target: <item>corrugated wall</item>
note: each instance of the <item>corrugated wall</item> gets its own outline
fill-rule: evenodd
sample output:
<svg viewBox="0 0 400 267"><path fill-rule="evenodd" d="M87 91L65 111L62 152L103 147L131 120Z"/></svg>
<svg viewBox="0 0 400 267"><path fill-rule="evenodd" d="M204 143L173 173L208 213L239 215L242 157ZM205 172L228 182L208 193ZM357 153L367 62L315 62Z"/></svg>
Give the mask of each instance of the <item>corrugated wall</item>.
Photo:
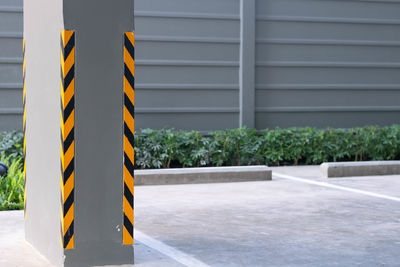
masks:
<svg viewBox="0 0 400 267"><path fill-rule="evenodd" d="M135 0L135 25L137 36L136 54L137 62L136 83L137 92L135 116L137 130L144 127L159 128L163 126L187 129L196 129L202 131L238 127L238 81L239 59L239 0L142 0Z"/></svg>
<svg viewBox="0 0 400 267"><path fill-rule="evenodd" d="M22 35L23 25L22 0L1 0L0 3L0 130L22 129Z"/></svg>
<svg viewBox="0 0 400 267"><path fill-rule="evenodd" d="M347 127L369 124L385 125L400 122L400 33L400 1L390 0L256 0L256 51L255 81L256 95L256 127L319 126ZM136 52L137 57L136 82L136 115L137 129L171 127L204 131L239 127L240 0L135 0ZM22 0L1 0L0 5L0 130L21 129L22 82L21 68L22 32Z"/></svg>
<svg viewBox="0 0 400 267"><path fill-rule="evenodd" d="M283 127L296 126L318 126L349 127L357 125L374 124L384 125L400 122L400 1L349 0L345 1L307 0L257 0L256 12L256 127L261 128L279 126Z"/></svg>

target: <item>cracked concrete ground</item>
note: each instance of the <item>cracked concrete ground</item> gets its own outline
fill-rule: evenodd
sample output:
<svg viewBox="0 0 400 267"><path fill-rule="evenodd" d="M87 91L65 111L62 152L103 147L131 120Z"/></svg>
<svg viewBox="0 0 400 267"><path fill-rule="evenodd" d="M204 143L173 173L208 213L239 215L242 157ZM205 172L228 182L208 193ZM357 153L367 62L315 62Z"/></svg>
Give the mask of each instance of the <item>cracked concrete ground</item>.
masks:
<svg viewBox="0 0 400 267"><path fill-rule="evenodd" d="M190 265L231 266L400 266L400 180L400 176L377 176L321 179L318 166L307 166L303 167L273 167L273 181L211 184L141 186L135 187L135 227L142 233L150 237L153 241L140 240L139 235L135 245L135 260L137 266L182 266L194 259ZM23 241L23 211L0 212L0 266L51 266L36 251ZM278 177L278 173L312 181L323 182L319 185ZM351 192L324 186L324 182L360 191ZM361 193L370 192L380 194L375 197ZM391 201L378 196L391 196Z"/></svg>

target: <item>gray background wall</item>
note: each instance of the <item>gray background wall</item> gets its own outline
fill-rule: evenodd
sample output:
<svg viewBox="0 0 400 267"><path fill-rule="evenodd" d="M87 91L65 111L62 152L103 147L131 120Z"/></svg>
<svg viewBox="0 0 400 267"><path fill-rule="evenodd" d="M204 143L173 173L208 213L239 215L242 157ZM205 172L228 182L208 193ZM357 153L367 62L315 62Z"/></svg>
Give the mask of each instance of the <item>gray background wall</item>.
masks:
<svg viewBox="0 0 400 267"><path fill-rule="evenodd" d="M255 111L255 124L256 128L300 126L319 126L347 127L369 124L385 125L400 122L400 0L257 0L255 16L244 15L245 20L255 19L255 38L245 43L254 43L255 63L255 82L253 88L244 88L243 94L255 92L255 107L245 109L246 113ZM170 127L205 131L238 127L240 111L239 69L240 63L240 0L135 0L136 46L136 129ZM1 0L0 5L0 130L20 129L22 124L21 80L22 0Z"/></svg>

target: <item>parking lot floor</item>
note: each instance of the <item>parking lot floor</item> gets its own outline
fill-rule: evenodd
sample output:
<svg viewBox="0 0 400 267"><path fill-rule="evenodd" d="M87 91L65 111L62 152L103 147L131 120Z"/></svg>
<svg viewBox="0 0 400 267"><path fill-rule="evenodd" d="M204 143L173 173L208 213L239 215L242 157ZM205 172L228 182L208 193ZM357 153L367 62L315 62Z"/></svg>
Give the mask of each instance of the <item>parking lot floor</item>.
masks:
<svg viewBox="0 0 400 267"><path fill-rule="evenodd" d="M400 175L353 177L328 179L320 177L319 166L303 166L301 167L273 167L273 181L208 184L141 186L135 187L135 227L136 231L135 258L135 265L140 266L393 266L400 266ZM0 212L0 266L52 266L23 240L23 211ZM21 258L21 253L27 256Z"/></svg>

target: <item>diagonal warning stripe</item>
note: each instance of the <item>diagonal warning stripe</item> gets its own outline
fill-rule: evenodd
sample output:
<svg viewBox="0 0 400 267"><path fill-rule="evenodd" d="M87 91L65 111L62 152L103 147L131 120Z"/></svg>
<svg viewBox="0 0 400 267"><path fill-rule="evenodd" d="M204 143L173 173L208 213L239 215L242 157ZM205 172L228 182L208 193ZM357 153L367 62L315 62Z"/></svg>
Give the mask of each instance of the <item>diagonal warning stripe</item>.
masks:
<svg viewBox="0 0 400 267"><path fill-rule="evenodd" d="M124 90L124 106L123 110L124 118L124 125L123 123L124 131L124 152L123 185L123 245L133 245L134 219L134 95L134 71L135 67L134 54L134 32L126 32L124 35L124 76L123 80Z"/></svg>
<svg viewBox="0 0 400 267"><path fill-rule="evenodd" d="M24 217L26 220L26 194L27 190L26 175L26 83L25 78L26 74L26 70L25 49L25 40L23 40L23 137L24 135L23 144L23 148L24 166L23 170L24 182Z"/></svg>
<svg viewBox="0 0 400 267"><path fill-rule="evenodd" d="M62 31L61 36L61 121L61 181L61 203L62 207L61 212L61 223L62 247L65 249L70 249L74 248L74 181L75 139L74 130L75 117L75 97L74 99L75 87L74 79L75 75L75 35L74 31Z"/></svg>

